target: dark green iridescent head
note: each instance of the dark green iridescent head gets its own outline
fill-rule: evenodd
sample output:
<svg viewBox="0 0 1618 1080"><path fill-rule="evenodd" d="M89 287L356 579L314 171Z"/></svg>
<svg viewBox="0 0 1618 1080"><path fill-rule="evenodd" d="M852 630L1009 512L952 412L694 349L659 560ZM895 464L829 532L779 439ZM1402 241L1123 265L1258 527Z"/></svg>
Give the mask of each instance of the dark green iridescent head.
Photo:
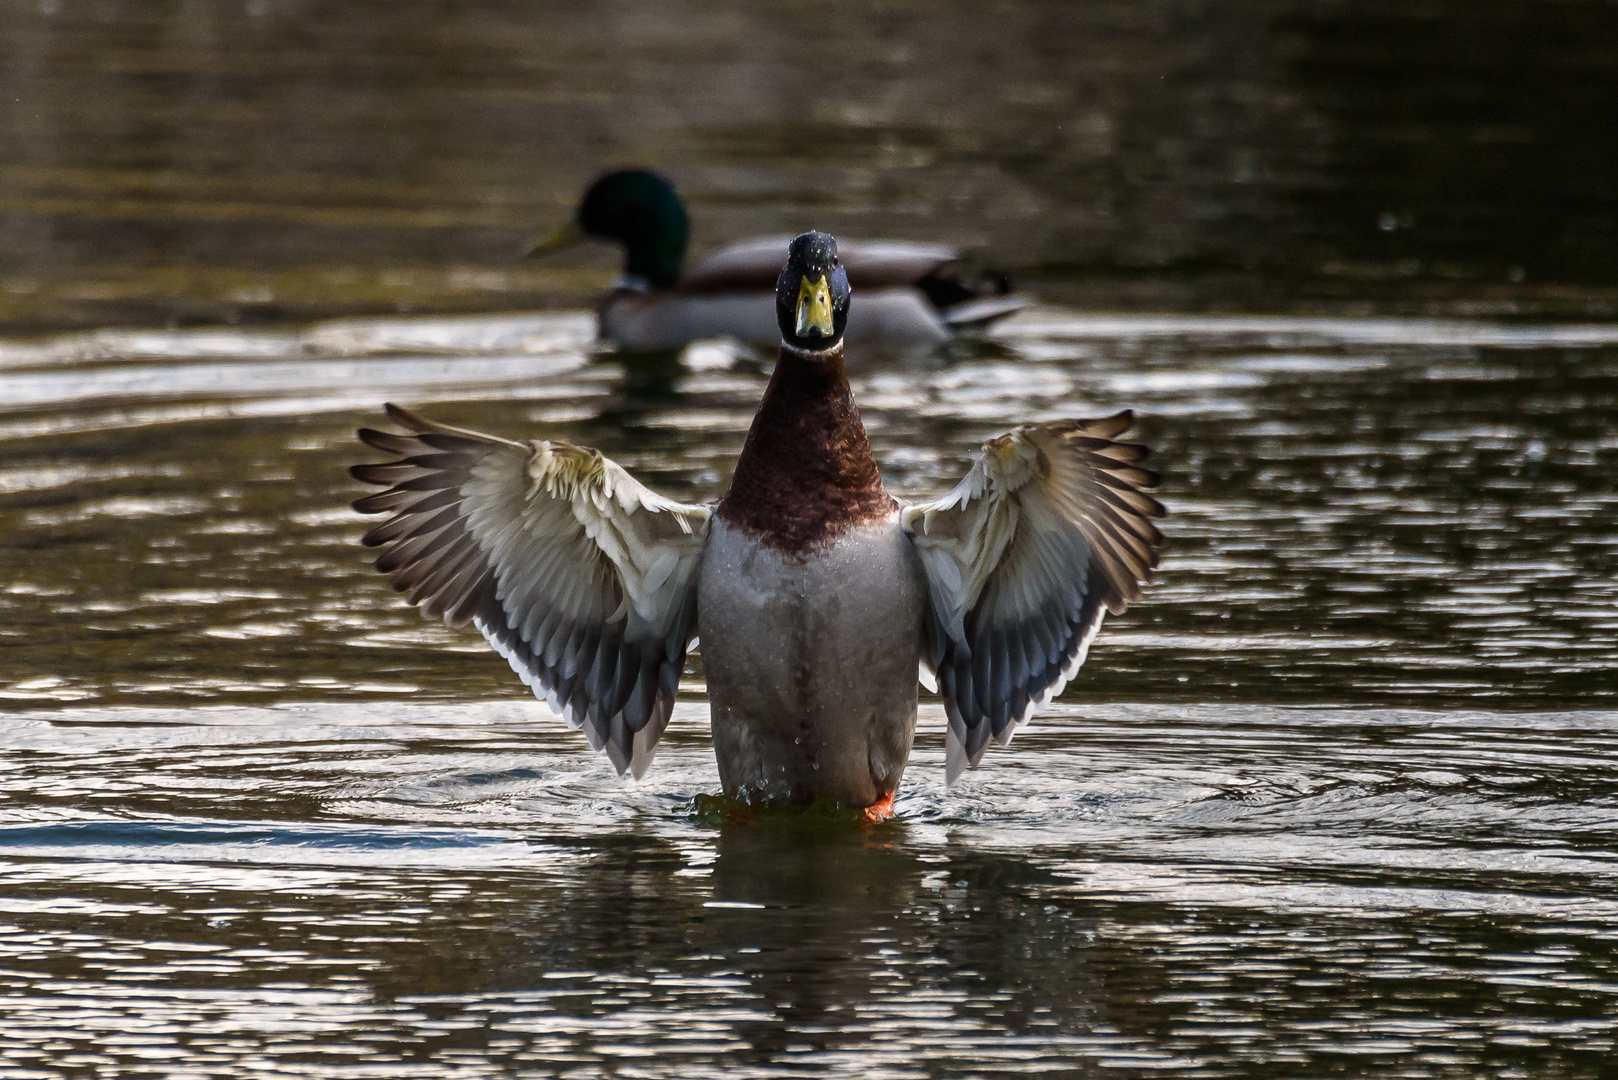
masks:
<svg viewBox="0 0 1618 1080"><path fill-rule="evenodd" d="M688 240L688 217L680 199L670 182L648 170L627 170L605 174L588 189L576 214L576 223L586 235L621 242L627 251L624 273L644 278L657 287L672 286L678 279Z"/></svg>
<svg viewBox="0 0 1618 1080"><path fill-rule="evenodd" d="M778 278L776 293L778 324L785 343L800 350L823 351L841 342L847 323L851 292L845 271L838 256L836 239L828 234L811 231L796 236L789 245L787 262Z"/></svg>

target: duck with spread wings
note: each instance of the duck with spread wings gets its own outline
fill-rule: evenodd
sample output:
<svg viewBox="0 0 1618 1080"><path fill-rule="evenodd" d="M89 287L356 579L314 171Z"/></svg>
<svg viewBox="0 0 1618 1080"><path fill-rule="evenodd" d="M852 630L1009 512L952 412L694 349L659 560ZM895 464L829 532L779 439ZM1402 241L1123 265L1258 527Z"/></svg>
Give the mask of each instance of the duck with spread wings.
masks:
<svg viewBox="0 0 1618 1080"><path fill-rule="evenodd" d="M529 687L623 772L644 774L670 716L687 651L701 642L717 761L724 792L753 803L802 804L823 800L888 813L913 743L920 680L935 686L946 711L947 778L977 764L991 741L1002 744L1076 675L1106 613L1122 613L1152 576L1163 541L1144 447L1116 440L1131 424L1131 414L1023 425L984 444L966 477L940 500L906 506L886 492L845 376L842 351L851 291L833 237L811 231L792 240L775 289L780 355L725 495L713 506L678 503L655 494L598 451L555 440L516 442L437 424L391 405L387 413L407 434L362 430L359 437L394 460L353 467L356 478L385 488L355 503L360 512L387 515L363 540L383 549L375 565L429 618L476 627Z"/></svg>

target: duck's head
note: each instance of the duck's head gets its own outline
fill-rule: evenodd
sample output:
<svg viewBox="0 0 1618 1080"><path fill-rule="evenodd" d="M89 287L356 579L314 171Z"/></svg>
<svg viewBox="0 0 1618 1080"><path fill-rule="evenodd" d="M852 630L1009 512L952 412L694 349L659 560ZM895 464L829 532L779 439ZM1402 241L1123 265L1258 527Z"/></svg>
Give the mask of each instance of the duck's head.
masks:
<svg viewBox="0 0 1618 1080"><path fill-rule="evenodd" d="M662 176L647 170L626 170L609 173L599 178L588 188L572 221L529 248L525 254L530 257L561 250L589 237L620 242L626 249L625 275L641 278L654 287L670 287L678 280L688 241L688 219L681 200L672 185Z"/></svg>
<svg viewBox="0 0 1618 1080"><path fill-rule="evenodd" d="M851 295L848 279L838 257L835 237L812 230L795 237L789 245L787 262L776 281L776 304L778 323L784 343L801 351L818 352L840 346L846 326Z"/></svg>

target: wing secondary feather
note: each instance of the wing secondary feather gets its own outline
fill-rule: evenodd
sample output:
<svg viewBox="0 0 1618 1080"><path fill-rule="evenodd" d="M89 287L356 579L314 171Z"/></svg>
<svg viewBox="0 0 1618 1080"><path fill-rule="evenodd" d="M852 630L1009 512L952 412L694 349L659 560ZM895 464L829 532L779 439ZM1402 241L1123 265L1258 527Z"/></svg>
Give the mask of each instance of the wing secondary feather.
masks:
<svg viewBox="0 0 1618 1080"><path fill-rule="evenodd" d="M948 716L947 771L952 782L967 765L977 765L991 737L1004 745L1017 727L1062 690L1079 669L1107 611L1117 615L1138 598L1157 564L1164 537L1150 519L1165 515L1163 505L1142 490L1157 485L1157 475L1139 466L1149 453L1143 446L1113 441L1133 423L1130 412L1103 419L1062 421L1020 427L983 445L968 475L942 499L905 508L902 520L926 568L930 609L924 662L934 676Z"/></svg>
<svg viewBox="0 0 1618 1080"><path fill-rule="evenodd" d="M354 502L356 511L388 515L362 538L366 545L384 548L375 564L426 618L440 618L453 627L473 623L536 695L584 732L592 748L605 750L619 771L643 775L669 717L695 624L696 572L708 531L709 509L663 499L597 451L560 441L513 442L441 425L389 404L388 417L411 433L404 436L362 428L359 438L398 460L352 467L354 477L387 489Z"/></svg>

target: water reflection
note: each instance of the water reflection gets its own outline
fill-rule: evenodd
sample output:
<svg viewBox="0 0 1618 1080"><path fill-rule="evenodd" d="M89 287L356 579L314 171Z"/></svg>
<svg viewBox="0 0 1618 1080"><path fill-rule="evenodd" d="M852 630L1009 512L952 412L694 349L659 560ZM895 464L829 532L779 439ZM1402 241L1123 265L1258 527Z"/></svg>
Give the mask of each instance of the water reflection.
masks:
<svg viewBox="0 0 1618 1080"><path fill-rule="evenodd" d="M0 829L0 979L8 996L0 1043L15 1060L59 1070L93 1067L138 1076L151 1062L223 1075L350 1066L358 1046L372 1067L451 1077L470 1071L651 1066L697 1076L1022 1074L1099 1068L1201 1077L1258 1074L1280 1059L1294 1075L1332 1075L1348 1060L1394 1076L1442 1076L1525 1067L1537 1073L1599 1076L1618 1030L1618 957L1612 937L1618 778L1609 749L1618 713L1417 713L1168 706L1061 709L996 769L945 790L935 708L894 823L872 828L790 814L716 826L693 813L689 792L718 787L696 706L683 705L649 781L626 785L529 704L43 711L0 719L7 821Z"/></svg>
<svg viewBox="0 0 1618 1080"><path fill-rule="evenodd" d="M792 1045L805 1042L816 1051L850 1043L846 1029L857 1025L860 1005L877 996L876 986L894 973L881 961L884 951L896 955L889 931L918 891L924 865L885 829L855 831L846 827L829 835L823 827L766 819L747 827L733 826L720 835L709 882L713 899L705 902L704 948L741 956L753 991L774 1014L776 1022L761 1026L748 1038L757 1054L786 1054Z"/></svg>

